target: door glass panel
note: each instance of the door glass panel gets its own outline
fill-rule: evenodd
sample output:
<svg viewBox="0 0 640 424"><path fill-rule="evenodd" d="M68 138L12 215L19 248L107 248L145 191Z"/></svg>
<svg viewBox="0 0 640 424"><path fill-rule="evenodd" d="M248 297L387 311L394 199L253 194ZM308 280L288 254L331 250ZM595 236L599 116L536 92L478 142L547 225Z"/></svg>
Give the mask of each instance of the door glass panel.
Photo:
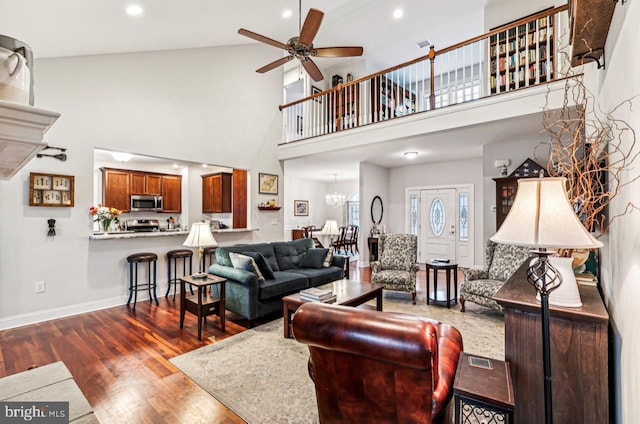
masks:
<svg viewBox="0 0 640 424"><path fill-rule="evenodd" d="M469 241L469 211L468 206L469 197L468 193L459 193L459 241Z"/></svg>
<svg viewBox="0 0 640 424"><path fill-rule="evenodd" d="M445 222L445 210L443 202L440 198L435 198L431 204L430 213L430 223L433 234L438 237L441 236L444 230Z"/></svg>
<svg viewBox="0 0 640 424"><path fill-rule="evenodd" d="M410 194L410 233L414 235L418 235L418 231L419 209L419 198L418 194Z"/></svg>

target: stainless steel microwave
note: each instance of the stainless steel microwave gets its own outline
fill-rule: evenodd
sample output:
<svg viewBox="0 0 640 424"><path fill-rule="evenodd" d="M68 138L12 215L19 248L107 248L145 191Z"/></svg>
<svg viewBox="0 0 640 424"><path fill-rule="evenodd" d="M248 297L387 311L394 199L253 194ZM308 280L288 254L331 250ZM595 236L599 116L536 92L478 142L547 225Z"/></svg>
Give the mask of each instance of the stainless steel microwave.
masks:
<svg viewBox="0 0 640 424"><path fill-rule="evenodd" d="M130 210L133 212L148 211L158 212L162 212L163 208L163 196L133 195L131 197L131 206Z"/></svg>

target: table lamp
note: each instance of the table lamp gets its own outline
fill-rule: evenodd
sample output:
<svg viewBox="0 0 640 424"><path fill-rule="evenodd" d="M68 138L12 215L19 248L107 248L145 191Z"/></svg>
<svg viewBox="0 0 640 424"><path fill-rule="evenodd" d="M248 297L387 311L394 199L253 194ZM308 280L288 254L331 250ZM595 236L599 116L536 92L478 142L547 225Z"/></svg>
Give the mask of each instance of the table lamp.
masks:
<svg viewBox="0 0 640 424"><path fill-rule="evenodd" d="M330 236L330 245L334 244L333 243L333 236L339 235L340 233L337 222L334 220L327 220L324 225L322 229L322 233Z"/></svg>
<svg viewBox="0 0 640 424"><path fill-rule="evenodd" d="M203 255L203 247L208 246L217 246L217 243L212 234L208 223L201 222L192 224L192 226L189 234L183 245L190 247L199 247L199 266L200 272L193 274L193 278L205 278L207 274L204 270Z"/></svg>
<svg viewBox="0 0 640 424"><path fill-rule="evenodd" d="M518 180L518 188L514 202L503 224L491 240L495 242L533 247L532 252L537 256L537 260L532 260L527 271L527 280L539 293L541 305L541 313L544 378L545 423L549 424L553 422L552 407L552 386L549 319L549 294L563 284L562 275L549 260L549 255L553 253L546 248L565 248L572 249L601 247L602 243L592 237L579 220L570 203L566 191L566 177L555 178L526 178Z"/></svg>

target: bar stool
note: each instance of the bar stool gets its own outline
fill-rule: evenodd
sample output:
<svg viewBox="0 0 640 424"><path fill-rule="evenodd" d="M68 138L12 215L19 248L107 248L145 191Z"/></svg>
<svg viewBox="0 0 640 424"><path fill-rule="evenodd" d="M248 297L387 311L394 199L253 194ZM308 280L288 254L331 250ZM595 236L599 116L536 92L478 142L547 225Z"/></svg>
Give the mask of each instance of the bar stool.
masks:
<svg viewBox="0 0 640 424"><path fill-rule="evenodd" d="M212 246L208 247L203 248L203 267L202 272L207 272L208 274L208 269L215 261L215 252L217 248L216 246ZM209 266L207 266L207 265L207 260L208 258Z"/></svg>
<svg viewBox="0 0 640 424"><path fill-rule="evenodd" d="M157 306L159 303L156 294L157 256L155 253L144 252L130 255L126 258L129 264L129 298L127 302L128 307L130 303L133 295L134 300L133 307L134 312L137 299L137 292L148 288L150 304L154 299ZM138 263L147 263L148 269L148 274L147 283L143 284L138 284ZM151 279L151 273L152 263L153 265L153 282Z"/></svg>
<svg viewBox="0 0 640 424"><path fill-rule="evenodd" d="M177 275L177 260L181 258L183 267L182 276L187 275L186 269L187 259L189 264L189 275L192 275L192 262L193 252L189 249L177 249L167 252L168 274L168 288L165 297L167 297L170 293L172 285L174 289L173 301L175 299L178 285L180 285L180 280ZM191 294L195 294L190 284ZM173 278L172 275L172 261L173 263Z"/></svg>

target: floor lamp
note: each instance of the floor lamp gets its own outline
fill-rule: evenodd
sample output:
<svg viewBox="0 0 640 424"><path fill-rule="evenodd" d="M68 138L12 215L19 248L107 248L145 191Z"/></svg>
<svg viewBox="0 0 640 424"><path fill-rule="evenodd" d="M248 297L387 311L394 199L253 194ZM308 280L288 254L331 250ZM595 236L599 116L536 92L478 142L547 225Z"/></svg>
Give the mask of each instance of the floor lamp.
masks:
<svg viewBox="0 0 640 424"><path fill-rule="evenodd" d="M203 271L193 274L193 278L204 278L208 274L204 272L203 253L203 247L208 246L217 246L217 243L212 234L208 222L201 222L192 224L192 226L189 235L182 245L192 247L199 247L199 257L198 268Z"/></svg>
<svg viewBox="0 0 640 424"><path fill-rule="evenodd" d="M549 319L549 294L562 284L562 274L549 262L549 254L556 253L546 248L565 248L569 249L602 247L602 243L593 238L579 220L568 200L566 189L566 177L557 178L528 178L518 180L518 188L514 202L503 224L491 240L497 242L532 247L532 253L538 256L538 261L532 261L527 272L527 281L536 288L540 296L541 310L544 381L545 423L549 424L553 423L551 358Z"/></svg>

